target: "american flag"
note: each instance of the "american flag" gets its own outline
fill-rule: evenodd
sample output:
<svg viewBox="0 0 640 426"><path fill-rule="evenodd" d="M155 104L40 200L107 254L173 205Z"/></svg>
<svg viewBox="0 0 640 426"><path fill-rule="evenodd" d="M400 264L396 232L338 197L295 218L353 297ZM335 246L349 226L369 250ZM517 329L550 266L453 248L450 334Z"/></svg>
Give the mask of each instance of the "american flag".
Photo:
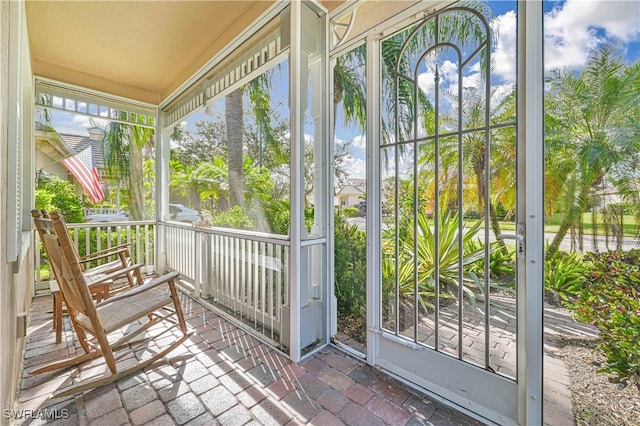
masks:
<svg viewBox="0 0 640 426"><path fill-rule="evenodd" d="M104 197L104 193L102 189L100 179L97 168L92 167L90 154L90 150L86 150L81 153L65 159L62 162L73 175L80 183L93 203L99 203Z"/></svg>

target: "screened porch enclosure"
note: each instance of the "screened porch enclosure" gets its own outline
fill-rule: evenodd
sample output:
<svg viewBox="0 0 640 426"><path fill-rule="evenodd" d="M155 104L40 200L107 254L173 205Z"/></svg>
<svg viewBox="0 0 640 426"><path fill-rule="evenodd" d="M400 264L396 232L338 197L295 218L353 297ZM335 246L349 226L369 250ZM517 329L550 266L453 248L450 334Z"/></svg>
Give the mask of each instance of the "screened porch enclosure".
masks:
<svg viewBox="0 0 640 426"><path fill-rule="evenodd" d="M518 42L510 96L497 92L492 64L493 35L486 11L447 2L379 2L347 2L330 11L313 0L274 3L253 25L157 106L126 102L115 97L105 104L106 115L90 109L95 99L45 84L38 85L36 105L143 125L155 131L153 205L156 220L70 225L76 243L85 247L83 254L128 242L149 273L179 271L183 289L230 321L299 363L334 341L337 329L334 265L334 184L336 116L334 68L337 58L356 50L365 56L361 68L366 108L366 217L366 351L355 354L370 364L442 399L480 419L502 424L542 424L542 254L542 14L539 2L515 2L518 24L512 35ZM489 254L502 249L516 267L499 282L490 277ZM496 193L504 194L500 200L515 217L516 232L500 232L494 228ZM196 210L200 220L181 224L169 207L177 205Z"/></svg>
<svg viewBox="0 0 640 426"><path fill-rule="evenodd" d="M180 95L160 106L162 144L160 155L168 160L168 168L158 172L168 184L163 196L172 203L195 201L197 210L210 212L211 220L197 227L160 226L162 260L166 268L179 270L196 295L255 332L295 360L330 341L327 308L331 302L327 269L330 184L327 179L329 172L327 134L327 79L326 12L317 5L293 2L275 7L247 37L239 48L207 70ZM189 188L172 186L170 180L179 173L202 176ZM191 150L200 150L197 161L188 156ZM194 146L194 140L210 148L208 152ZM176 127L180 128L184 136L176 136Z"/></svg>

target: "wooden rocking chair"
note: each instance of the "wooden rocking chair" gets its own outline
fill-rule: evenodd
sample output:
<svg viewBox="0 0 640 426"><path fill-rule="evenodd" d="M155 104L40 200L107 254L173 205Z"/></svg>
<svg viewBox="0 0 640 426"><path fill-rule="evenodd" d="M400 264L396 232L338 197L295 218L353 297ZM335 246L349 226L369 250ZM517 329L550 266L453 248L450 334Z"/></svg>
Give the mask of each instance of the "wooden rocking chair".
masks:
<svg viewBox="0 0 640 426"><path fill-rule="evenodd" d="M96 252L88 256L80 257L77 247L73 245L76 254L81 263L81 267L89 288L97 302L109 297L114 290L112 289L113 281L94 282L110 273L122 270L133 265L131 258L128 243ZM51 292L53 296L53 327L56 332L56 343L60 343L62 335L63 297L58 284L61 279L56 272L55 268L51 268L56 281L51 283ZM49 219L48 211L33 209L31 213L41 241L44 241L44 235L55 231L43 228L41 219ZM124 275L130 287L144 283L140 268L128 269ZM110 258L117 255L117 259L90 269L84 268L83 263ZM48 258L52 256L47 250L47 246L43 244ZM122 287L114 291L121 291Z"/></svg>
<svg viewBox="0 0 640 426"><path fill-rule="evenodd" d="M75 357L51 363L32 371L36 374L77 365L103 356L111 374L79 382L53 393L53 397L62 397L74 394L115 381L141 370L163 357L183 343L191 335L187 330L174 280L180 275L176 272L169 273L95 304L92 298L78 258L61 215L57 212L53 212L50 219L41 218L37 219L44 232L42 236L53 267L60 277L60 289L64 296L70 316L74 322L77 334L85 353ZM116 360L114 353L116 349L125 348L132 338L141 334L160 321L167 321L172 325L158 334L165 334L178 326L183 334L167 347L163 348L149 358L131 365ZM133 331L127 332L116 341L110 342L107 337L111 334L122 330L131 324ZM94 283L112 280L119 272L113 272L94 281ZM129 348L119 359L125 358L135 349ZM141 326L137 323L145 317L149 318ZM166 284L169 291L158 288ZM120 272L140 265L134 265L124 269Z"/></svg>

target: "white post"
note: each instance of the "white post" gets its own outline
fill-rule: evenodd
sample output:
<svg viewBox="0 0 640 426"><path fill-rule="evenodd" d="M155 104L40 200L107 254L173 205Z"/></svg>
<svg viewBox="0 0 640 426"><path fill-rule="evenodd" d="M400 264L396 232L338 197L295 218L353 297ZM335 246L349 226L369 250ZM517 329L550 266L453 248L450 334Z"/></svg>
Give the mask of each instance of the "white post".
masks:
<svg viewBox="0 0 640 426"><path fill-rule="evenodd" d="M381 245L380 236L381 225L380 196L380 155L379 151L380 137L380 40L378 36L368 36L367 41L366 70L367 90L366 155L367 159L366 186L367 207L366 211L367 267L366 295L367 339L367 364L376 365L378 334L374 330L379 330L381 326L380 322L381 312L380 298L381 292L381 260L380 249Z"/></svg>
<svg viewBox="0 0 640 426"><path fill-rule="evenodd" d="M169 170L170 148L170 136L171 132L169 128L165 128L165 114L157 111L156 114L156 133L157 137L156 148L156 210L155 245L156 269L158 273L162 273L166 271L167 266L166 233L166 227L162 226L158 226L158 221L165 218L167 216L169 200Z"/></svg>
<svg viewBox="0 0 640 426"><path fill-rule="evenodd" d="M306 55L302 51L301 21L303 4L298 1L292 1L290 7L290 35L291 39L290 62L290 100L291 122L290 141L291 151L290 166L291 170L290 183L291 187L290 204L290 238L291 250L289 266L290 293L289 302L290 358L297 363L301 358L300 336L301 286L307 284L302 282L302 240L304 223L303 199L304 195L304 112L305 105L302 101L306 94L302 92L302 75L307 69Z"/></svg>
<svg viewBox="0 0 640 426"><path fill-rule="evenodd" d="M543 81L544 77L543 62L543 10L541 1L518 1L518 8L518 195L518 220L525 223L525 258L518 263L518 310L519 314L518 329L518 367L519 423L528 425L542 424L543 404L543 331L544 288L544 124Z"/></svg>

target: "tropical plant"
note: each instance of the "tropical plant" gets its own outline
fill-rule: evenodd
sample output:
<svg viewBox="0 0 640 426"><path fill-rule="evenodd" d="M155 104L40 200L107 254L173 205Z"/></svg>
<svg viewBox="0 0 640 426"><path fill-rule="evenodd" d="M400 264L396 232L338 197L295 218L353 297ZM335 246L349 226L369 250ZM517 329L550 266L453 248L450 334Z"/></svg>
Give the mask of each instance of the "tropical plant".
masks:
<svg viewBox="0 0 640 426"><path fill-rule="evenodd" d="M489 272L491 277L502 278L509 276L512 278L515 270L515 249L507 247L506 255L497 241L489 243ZM484 276L485 270L485 259L484 257L473 264L469 266L469 270L480 276ZM484 249L484 243L479 239L467 241L465 251L471 252ZM511 286L511 282L507 285Z"/></svg>
<svg viewBox="0 0 640 426"><path fill-rule="evenodd" d="M547 252L547 258L551 258L558 249L563 238L572 227L580 227L584 212L591 207L597 190L607 182L624 190L632 182L637 182L637 168L629 166L636 158L640 143L640 110L638 105L636 89L640 87L640 62L626 66L619 44L609 41L602 44L592 52L586 67L579 73L555 70L547 82L549 90L545 103L546 111L546 137L547 203L553 211L558 210L563 212L563 220Z"/></svg>
<svg viewBox="0 0 640 426"><path fill-rule="evenodd" d="M244 123L243 96L246 89L250 104L253 112L261 139L265 145L279 152L278 138L273 129L271 119L270 92L272 71L268 71L252 80L246 85L228 94L225 98L225 116L228 157L228 168L229 202L230 207L244 204L244 172L243 167Z"/></svg>
<svg viewBox="0 0 640 426"><path fill-rule="evenodd" d="M545 261L545 290L558 296L562 302L568 302L574 299L581 291L584 279L585 265L582 259L582 255L574 252L558 251L550 258Z"/></svg>
<svg viewBox="0 0 640 426"><path fill-rule="evenodd" d="M335 253L334 257L335 295L337 299L338 311L343 314L362 315L366 308L366 235L364 231L359 230L357 224L349 224L339 215L335 215Z"/></svg>
<svg viewBox="0 0 640 426"><path fill-rule="evenodd" d="M485 81L479 78L475 86L462 88L462 99L456 93L446 92L454 107L449 121L455 128L472 129L483 129L486 124L511 124L506 127L501 127L490 132L484 131L465 132L462 138L463 153L459 153L459 146L457 138L445 138L441 141L438 153L446 180L441 185L441 203L454 202L458 195L458 185L462 184L468 192L470 187L474 190L470 196L475 198L475 210L484 213L486 200L488 201L489 223L496 238L501 232L496 209L498 203L513 209L515 202L515 177L516 149L515 118L516 105L515 88L511 87L507 94L495 87L490 88L488 101L486 98ZM419 162L421 166L434 164L436 152L431 144L423 144ZM455 179L446 179L447 173L451 176L458 176L458 160L462 154L463 176L471 176L462 183ZM504 241L498 239L497 244L504 255L509 254ZM462 110L462 123L458 123L457 108ZM486 175L489 171L489 181L492 190L488 192ZM486 123L488 107L490 123ZM434 178L432 170L428 177ZM491 159L487 168L487 158Z"/></svg>
<svg viewBox="0 0 640 426"><path fill-rule="evenodd" d="M344 125L356 124L362 131L365 127L366 123L366 82L364 78L364 66L366 63L366 46L363 44L336 58L336 61L333 72L334 78L334 129L338 114L338 107L342 102L344 114Z"/></svg>
<svg viewBox="0 0 640 426"><path fill-rule="evenodd" d="M584 257L587 266L581 289L574 300L567 304L578 321L597 325L600 330L600 342L598 346L607 357L607 364L598 371L616 374L621 382L632 380L640 390L640 346L637 342L640 338L640 266L640 250L635 249L628 251L613 251L601 253L589 253Z"/></svg>
<svg viewBox="0 0 640 426"><path fill-rule="evenodd" d="M436 236L425 212L419 212L416 216L417 234L411 226L399 236L399 255L397 261L397 272L400 294L405 297L417 295L418 302L425 309L434 307L433 301L438 287L442 298L456 297L462 293L474 307L478 299L483 300L485 295L484 282L469 267L484 257L484 248L470 248L469 243L478 233L481 222L479 221L468 227L462 222L464 232L460 232L461 223L458 213L445 212L440 215L438 226L438 246L436 246ZM384 261L393 263L394 243L395 238L390 231L385 231L383 247ZM394 268L382 268L395 275ZM439 265L439 276L435 278L436 266ZM458 257L460 245L462 249L462 258Z"/></svg>
<svg viewBox="0 0 640 426"><path fill-rule="evenodd" d="M216 226L225 227L236 229L243 229L248 230L253 229L254 225L252 221L246 213L242 209L239 205L235 205L231 209L219 212L214 215L211 221L212 225Z"/></svg>
<svg viewBox="0 0 640 426"><path fill-rule="evenodd" d="M102 149L106 167L110 174L120 184L125 184L129 192L129 216L131 220L142 220L144 216L144 184L143 161L143 148L152 146L154 132L153 128L119 122L111 121L106 131L101 138Z"/></svg>

